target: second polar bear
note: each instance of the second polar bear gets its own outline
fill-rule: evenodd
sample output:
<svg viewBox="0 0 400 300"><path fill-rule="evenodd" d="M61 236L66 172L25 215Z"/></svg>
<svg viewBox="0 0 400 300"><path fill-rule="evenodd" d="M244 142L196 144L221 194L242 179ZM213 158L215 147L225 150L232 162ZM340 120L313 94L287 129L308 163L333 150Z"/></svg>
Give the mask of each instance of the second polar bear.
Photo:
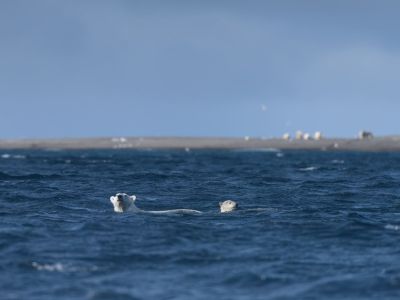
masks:
<svg viewBox="0 0 400 300"><path fill-rule="evenodd" d="M219 203L220 208L220 212L222 213L231 212L235 210L239 207L237 203L235 201L231 200L226 200L224 201Z"/></svg>

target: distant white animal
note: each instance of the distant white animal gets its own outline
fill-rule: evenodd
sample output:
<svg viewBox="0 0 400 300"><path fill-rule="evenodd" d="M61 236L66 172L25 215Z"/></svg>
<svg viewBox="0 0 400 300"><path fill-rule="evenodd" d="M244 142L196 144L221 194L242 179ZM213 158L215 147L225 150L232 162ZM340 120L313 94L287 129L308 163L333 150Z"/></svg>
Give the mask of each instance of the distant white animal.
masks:
<svg viewBox="0 0 400 300"><path fill-rule="evenodd" d="M110 196L110 200L114 207L114 211L119 213L131 211L132 212L137 212L155 214L201 214L202 212L196 210L188 209L177 209L157 211L145 211L135 206L136 196L134 195L130 196L124 193L118 193L114 196Z"/></svg>
<svg viewBox="0 0 400 300"><path fill-rule="evenodd" d="M364 131L360 131L359 134L359 139L363 140L368 139L372 139L373 137L373 136L372 132Z"/></svg>
<svg viewBox="0 0 400 300"><path fill-rule="evenodd" d="M322 133L320 131L316 131L314 134L314 139L316 140L320 140L324 137L322 137Z"/></svg>
<svg viewBox="0 0 400 300"><path fill-rule="evenodd" d="M299 130L297 131L296 131L295 135L295 139L298 140L302 140L303 138L303 132Z"/></svg>
<svg viewBox="0 0 400 300"><path fill-rule="evenodd" d="M238 204L235 201L231 200L226 200L224 201L219 203L220 208L220 212L223 213L230 212L236 210L238 208Z"/></svg>
<svg viewBox="0 0 400 300"><path fill-rule="evenodd" d="M311 138L310 134L308 133L304 133L303 138L305 140L310 140Z"/></svg>

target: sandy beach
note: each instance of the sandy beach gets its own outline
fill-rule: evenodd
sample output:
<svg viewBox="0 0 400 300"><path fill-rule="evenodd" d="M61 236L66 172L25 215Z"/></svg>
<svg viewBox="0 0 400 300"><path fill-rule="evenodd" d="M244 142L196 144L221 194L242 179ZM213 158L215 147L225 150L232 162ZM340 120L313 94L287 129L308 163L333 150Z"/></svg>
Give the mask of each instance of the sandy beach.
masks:
<svg viewBox="0 0 400 300"><path fill-rule="evenodd" d="M320 140L286 140L275 138L270 139L252 138L243 138L189 137L113 137L91 138L73 138L51 139L0 139L0 149L181 149L185 150L196 149L271 149L294 150L347 151L400 151L400 136L392 136L388 137L376 137L368 140L337 138L328 138Z"/></svg>

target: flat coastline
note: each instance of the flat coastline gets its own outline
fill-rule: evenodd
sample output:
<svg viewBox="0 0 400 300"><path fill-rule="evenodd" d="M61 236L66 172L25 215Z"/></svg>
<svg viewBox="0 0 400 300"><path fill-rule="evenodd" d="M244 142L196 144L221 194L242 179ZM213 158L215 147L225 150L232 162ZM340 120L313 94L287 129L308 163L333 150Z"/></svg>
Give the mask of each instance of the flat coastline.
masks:
<svg viewBox="0 0 400 300"><path fill-rule="evenodd" d="M83 138L25 139L0 139L0 149L182 149L186 150L195 149L260 149L303 150L340 151L369 151L373 152L388 151L396 152L400 150L400 136L390 136L388 137L378 137L363 140L357 139L333 138L325 138L321 140L287 140L276 138L265 139L263 138L241 137L236 138L216 137L117 137Z"/></svg>

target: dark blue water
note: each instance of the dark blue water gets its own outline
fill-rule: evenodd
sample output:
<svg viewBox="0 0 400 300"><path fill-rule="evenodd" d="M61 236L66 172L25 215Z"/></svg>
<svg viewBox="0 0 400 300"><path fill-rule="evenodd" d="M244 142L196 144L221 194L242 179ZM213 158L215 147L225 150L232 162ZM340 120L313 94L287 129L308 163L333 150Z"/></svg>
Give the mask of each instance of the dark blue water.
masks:
<svg viewBox="0 0 400 300"><path fill-rule="evenodd" d="M2 151L0 160L0 299L337 299L400 299L400 154L374 153L299 152L179 151L171 152L105 151ZM188 208L204 211L200 216L176 215L114 214L109 198L118 191L138 196L137 206L147 210ZM219 214L218 202L226 199L237 200L242 210L229 214Z"/></svg>

